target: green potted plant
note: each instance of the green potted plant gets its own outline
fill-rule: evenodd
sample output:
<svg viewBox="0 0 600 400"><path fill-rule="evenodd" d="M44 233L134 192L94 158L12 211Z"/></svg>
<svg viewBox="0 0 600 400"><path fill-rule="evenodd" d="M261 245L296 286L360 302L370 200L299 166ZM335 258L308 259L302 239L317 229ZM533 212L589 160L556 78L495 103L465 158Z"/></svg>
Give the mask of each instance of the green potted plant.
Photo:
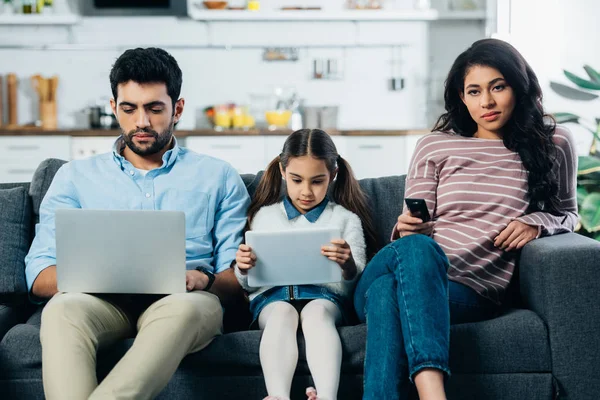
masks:
<svg viewBox="0 0 600 400"><path fill-rule="evenodd" d="M559 112L554 114L558 123L573 123L582 126L592 134L593 138L589 155L579 156L578 167L577 195L580 219L579 233L600 240L600 156L595 149L600 141L600 118L591 121L573 113ZM595 91L600 91L600 73L586 64L584 69L590 79L584 78L565 70L563 71L568 80L577 86L573 87L554 82L550 82L551 89L562 97L577 101L594 101L600 97Z"/></svg>

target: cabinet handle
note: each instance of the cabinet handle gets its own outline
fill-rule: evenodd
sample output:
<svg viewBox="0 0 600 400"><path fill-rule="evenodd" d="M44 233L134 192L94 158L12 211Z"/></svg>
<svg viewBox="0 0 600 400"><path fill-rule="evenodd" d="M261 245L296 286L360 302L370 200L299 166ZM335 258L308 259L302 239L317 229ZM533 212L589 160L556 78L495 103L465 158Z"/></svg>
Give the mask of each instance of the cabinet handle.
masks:
<svg viewBox="0 0 600 400"><path fill-rule="evenodd" d="M6 171L8 172L6 173L13 174L19 174L34 173L35 171L36 170L28 169L11 169Z"/></svg>
<svg viewBox="0 0 600 400"><path fill-rule="evenodd" d="M213 148L216 149L241 149L242 147L241 145L237 144L215 144L210 146Z"/></svg>
<svg viewBox="0 0 600 400"><path fill-rule="evenodd" d="M8 148L6 149L11 150L19 151L28 150L39 150L41 146L37 145L11 145L6 147Z"/></svg>
<svg viewBox="0 0 600 400"><path fill-rule="evenodd" d="M374 144L372 145L358 145L359 149L382 149L382 145Z"/></svg>

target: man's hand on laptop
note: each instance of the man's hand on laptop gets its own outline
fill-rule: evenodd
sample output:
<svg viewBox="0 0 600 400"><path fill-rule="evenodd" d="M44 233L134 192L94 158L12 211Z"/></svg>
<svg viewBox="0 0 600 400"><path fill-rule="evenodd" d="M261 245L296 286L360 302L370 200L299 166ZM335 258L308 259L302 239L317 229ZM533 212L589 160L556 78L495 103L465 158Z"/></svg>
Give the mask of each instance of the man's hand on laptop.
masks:
<svg viewBox="0 0 600 400"><path fill-rule="evenodd" d="M239 270L243 275L247 274L249 270L255 266L256 259L256 255L252 251L251 247L245 244L241 244L236 254L236 263Z"/></svg>
<svg viewBox="0 0 600 400"><path fill-rule="evenodd" d="M204 290L207 286L209 282L209 279L207 275L199 271L195 270L187 270L186 273L186 288L188 291L199 290Z"/></svg>

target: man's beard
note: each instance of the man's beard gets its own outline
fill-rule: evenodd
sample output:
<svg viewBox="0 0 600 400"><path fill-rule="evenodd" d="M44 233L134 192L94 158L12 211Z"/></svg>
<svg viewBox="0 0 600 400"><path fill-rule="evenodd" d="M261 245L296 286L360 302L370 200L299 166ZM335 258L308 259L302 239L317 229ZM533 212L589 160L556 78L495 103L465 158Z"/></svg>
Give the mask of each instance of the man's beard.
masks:
<svg viewBox="0 0 600 400"><path fill-rule="evenodd" d="M123 139L128 148L136 154L140 156L149 156L158 153L170 143L172 136L173 121L172 120L168 127L160 134L156 131L148 128L144 129L139 129L133 130L128 133L122 132ZM142 133L154 137L154 141L150 146L140 147L133 142L133 135Z"/></svg>

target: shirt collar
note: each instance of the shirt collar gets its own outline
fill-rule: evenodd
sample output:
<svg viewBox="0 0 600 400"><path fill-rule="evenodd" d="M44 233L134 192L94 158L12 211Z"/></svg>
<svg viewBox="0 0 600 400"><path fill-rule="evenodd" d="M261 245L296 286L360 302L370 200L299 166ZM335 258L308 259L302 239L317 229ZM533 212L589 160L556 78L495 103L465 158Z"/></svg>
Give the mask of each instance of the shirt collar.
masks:
<svg viewBox="0 0 600 400"><path fill-rule="evenodd" d="M176 160L179 154L179 150L180 148L178 144L177 139L173 135L173 147L169 150L165 152L162 158L163 162L162 168L170 167ZM118 165L122 168L124 163L129 163L122 155L123 150L126 145L122 136L122 135L118 137L113 145L113 158Z"/></svg>
<svg viewBox="0 0 600 400"><path fill-rule="evenodd" d="M304 216L310 223L315 223L321 215L325 209L329 201L327 196L319 205L307 212ZM283 201L284 207L289 221L303 214L294 207L294 206L287 195Z"/></svg>

